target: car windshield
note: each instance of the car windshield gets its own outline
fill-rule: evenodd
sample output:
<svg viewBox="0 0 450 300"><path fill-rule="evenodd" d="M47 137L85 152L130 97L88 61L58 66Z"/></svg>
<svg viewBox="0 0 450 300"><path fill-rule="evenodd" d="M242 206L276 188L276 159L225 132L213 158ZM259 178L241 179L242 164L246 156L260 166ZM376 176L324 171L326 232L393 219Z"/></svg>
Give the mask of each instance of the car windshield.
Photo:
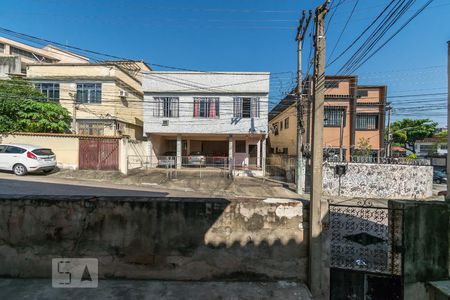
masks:
<svg viewBox="0 0 450 300"><path fill-rule="evenodd" d="M441 176L445 177L446 175L444 172L440 171L434 171L434 175L437 176Z"/></svg>
<svg viewBox="0 0 450 300"><path fill-rule="evenodd" d="M47 149L44 148L40 149L36 149L32 151L35 154L39 156L50 155L54 155L54 154L51 149Z"/></svg>
<svg viewBox="0 0 450 300"><path fill-rule="evenodd" d="M200 152L196 151L197 152L191 152L191 155L197 155L195 156L200 155L204 155Z"/></svg>

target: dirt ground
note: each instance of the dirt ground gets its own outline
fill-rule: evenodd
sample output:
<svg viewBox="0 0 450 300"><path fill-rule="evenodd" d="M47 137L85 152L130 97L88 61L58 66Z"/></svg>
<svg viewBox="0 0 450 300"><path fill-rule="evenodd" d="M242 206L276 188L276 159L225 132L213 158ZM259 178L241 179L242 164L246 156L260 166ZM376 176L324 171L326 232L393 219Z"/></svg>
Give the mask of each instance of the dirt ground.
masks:
<svg viewBox="0 0 450 300"><path fill-rule="evenodd" d="M49 176L53 177L71 179L113 183L118 184L142 186L153 186L173 190L191 192L198 192L204 195L227 197L253 197L257 198L266 197L289 198L298 198L298 195L289 187L282 183L261 178L245 177L241 177L229 178L227 173L220 170L205 170L191 169L175 171L177 170L154 169L145 171L133 172L128 175L124 175L118 172L114 171L74 170L61 170Z"/></svg>

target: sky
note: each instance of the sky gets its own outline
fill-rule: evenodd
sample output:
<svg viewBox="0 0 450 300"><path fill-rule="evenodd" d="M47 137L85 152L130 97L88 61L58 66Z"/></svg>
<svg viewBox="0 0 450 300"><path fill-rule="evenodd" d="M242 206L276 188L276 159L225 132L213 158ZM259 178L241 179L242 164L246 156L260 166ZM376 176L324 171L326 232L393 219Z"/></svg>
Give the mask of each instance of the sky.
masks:
<svg viewBox="0 0 450 300"><path fill-rule="evenodd" d="M189 0L139 0L129 1L107 0L1 0L0 27L70 45L132 59L144 60L149 63L206 71L260 71L271 72L270 107L274 106L295 84L296 60L296 29L302 9L312 10L323 1L289 0ZM388 85L388 97L394 108L393 119L410 118L429 118L438 122L440 126L446 127L447 119L446 99L447 85L447 42L450 38L450 0L434 0L427 9L423 12L380 51L352 74L358 75L359 84ZM327 62L332 61L351 43L391 0L332 0L333 4L326 21ZM386 34L386 39L428 0L417 0L408 12ZM326 69L326 74L336 74L356 48L352 48L347 54ZM310 38L309 33L304 42L303 69L306 76L309 64ZM411 97L397 97L403 95L424 95ZM0 36L11 37L0 32ZM155 66L154 70L164 70ZM353 16L349 17L354 7Z"/></svg>

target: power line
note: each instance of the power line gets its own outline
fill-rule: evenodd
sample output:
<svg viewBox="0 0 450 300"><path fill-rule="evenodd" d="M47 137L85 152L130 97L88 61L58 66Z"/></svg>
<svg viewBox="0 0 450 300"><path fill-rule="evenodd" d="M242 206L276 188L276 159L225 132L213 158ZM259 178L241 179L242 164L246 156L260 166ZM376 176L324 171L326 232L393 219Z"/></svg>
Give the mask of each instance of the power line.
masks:
<svg viewBox="0 0 450 300"><path fill-rule="evenodd" d="M348 18L343 28L342 29L340 34L334 46L330 55L330 59L332 58L337 46L338 46L339 43L352 17L359 2L359 0L356 0L354 5Z"/></svg>
<svg viewBox="0 0 450 300"><path fill-rule="evenodd" d="M374 51L365 59L358 65L353 69L356 70L360 67L376 54L399 33L412 21L430 5L434 0L428 0L428 2L418 10L396 31L381 45Z"/></svg>

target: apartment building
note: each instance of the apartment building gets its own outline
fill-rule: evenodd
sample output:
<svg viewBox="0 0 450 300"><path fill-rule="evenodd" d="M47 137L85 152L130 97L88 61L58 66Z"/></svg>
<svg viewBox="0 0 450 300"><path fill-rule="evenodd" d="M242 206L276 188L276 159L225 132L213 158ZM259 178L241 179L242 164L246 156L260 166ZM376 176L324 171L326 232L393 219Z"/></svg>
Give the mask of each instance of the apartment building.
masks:
<svg viewBox="0 0 450 300"><path fill-rule="evenodd" d="M56 47L52 45L49 45L39 48L24 44L4 37L0 37L0 78L4 78L13 75L25 76L27 65L35 63L46 63L50 64L65 63L74 63L85 64L89 63L89 59L80 55Z"/></svg>
<svg viewBox="0 0 450 300"><path fill-rule="evenodd" d="M236 167L251 170L261 170L265 161L268 112L269 73L250 73L216 72L212 73L200 72L152 72L146 74L143 80L144 102L144 132L151 144L151 158L153 163L157 165L159 159L169 153L176 153L177 168L182 166L183 157L199 152L210 158L225 158Z"/></svg>
<svg viewBox="0 0 450 300"><path fill-rule="evenodd" d="M35 85L39 89L47 96L49 100L58 102L70 112L75 121L73 125L73 132L80 134L99 135L125 135L135 139L143 139L143 109L142 72L151 70L143 61L112 61L108 62L83 64L85 63L33 64L28 65L26 75Z"/></svg>
<svg viewBox="0 0 450 300"><path fill-rule="evenodd" d="M344 157L349 160L352 153L360 147L371 148L371 156L379 156L383 150L383 143L385 116L385 110L387 86L358 85L357 76L326 76L325 87L324 128L324 150L326 155L339 155L341 139ZM270 152L291 155L296 155L297 133L296 125L297 119L296 100L294 95L288 95L275 106L269 114L269 132ZM304 115L303 119L306 130L303 139L305 144L310 145L312 130L312 108L309 100L305 100L304 105ZM310 85L307 81L305 91L310 96L306 97L312 100Z"/></svg>

